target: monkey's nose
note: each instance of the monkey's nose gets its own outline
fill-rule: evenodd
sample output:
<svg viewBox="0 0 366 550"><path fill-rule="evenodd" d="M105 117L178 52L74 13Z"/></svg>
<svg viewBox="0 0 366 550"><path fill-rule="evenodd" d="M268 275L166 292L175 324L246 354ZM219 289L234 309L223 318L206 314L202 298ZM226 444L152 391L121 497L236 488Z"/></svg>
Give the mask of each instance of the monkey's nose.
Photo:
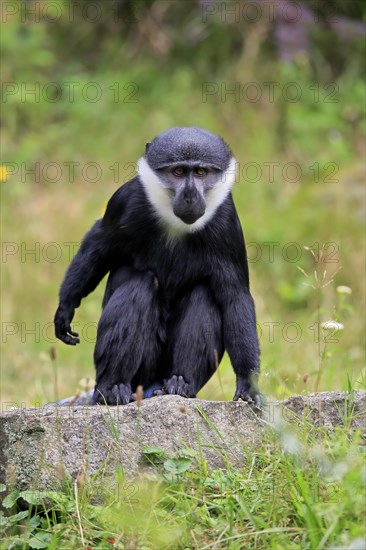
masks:
<svg viewBox="0 0 366 550"><path fill-rule="evenodd" d="M196 202L197 198L197 193L188 193L184 195L184 201L187 205L191 205L192 203Z"/></svg>

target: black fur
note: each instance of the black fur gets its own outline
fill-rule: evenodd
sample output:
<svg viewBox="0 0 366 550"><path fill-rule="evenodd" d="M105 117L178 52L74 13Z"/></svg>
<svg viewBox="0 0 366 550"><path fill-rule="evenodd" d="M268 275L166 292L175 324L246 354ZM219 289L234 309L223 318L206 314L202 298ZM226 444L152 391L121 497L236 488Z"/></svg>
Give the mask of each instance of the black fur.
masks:
<svg viewBox="0 0 366 550"><path fill-rule="evenodd" d="M168 239L153 210L138 176L117 190L110 200L104 218L97 221L86 235L78 252L70 265L60 290L60 304L55 316L56 335L67 344L78 344L77 334L72 332L70 324L74 314L82 299L94 290L104 276L109 273L95 347L96 383L94 402L113 404L129 402L138 384L148 387L157 382L166 392L194 397L215 371L216 362L221 360L225 348L228 352L238 380L234 399L259 402L257 379L259 368L259 348L257 336L254 304L249 289L248 265L242 229L230 193L207 224L199 231L179 236L175 240Z"/></svg>
<svg viewBox="0 0 366 550"><path fill-rule="evenodd" d="M198 161L201 163L203 159L212 166L225 170L228 166L232 156L228 147L225 143L222 138L206 130L196 127L176 127L170 129L156 137L153 141L147 144L146 153L146 158L150 167L156 169L179 162L186 161Z"/></svg>

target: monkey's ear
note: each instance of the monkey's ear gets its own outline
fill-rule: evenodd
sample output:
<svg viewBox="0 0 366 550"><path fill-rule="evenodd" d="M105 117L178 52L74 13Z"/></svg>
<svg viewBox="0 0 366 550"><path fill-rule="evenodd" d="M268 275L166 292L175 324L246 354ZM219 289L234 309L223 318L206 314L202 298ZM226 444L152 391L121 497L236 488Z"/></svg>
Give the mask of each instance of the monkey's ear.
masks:
<svg viewBox="0 0 366 550"><path fill-rule="evenodd" d="M147 142L146 144L145 153L146 154L148 152L151 142Z"/></svg>

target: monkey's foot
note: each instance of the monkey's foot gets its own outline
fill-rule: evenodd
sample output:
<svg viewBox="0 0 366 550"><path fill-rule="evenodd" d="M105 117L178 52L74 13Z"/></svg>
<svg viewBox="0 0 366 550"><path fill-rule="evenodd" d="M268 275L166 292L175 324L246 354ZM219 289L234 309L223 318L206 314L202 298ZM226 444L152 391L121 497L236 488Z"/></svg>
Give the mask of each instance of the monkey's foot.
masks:
<svg viewBox="0 0 366 550"><path fill-rule="evenodd" d="M128 384L115 384L107 387L96 387L94 392L93 399L93 404L107 404L112 406L130 403L132 394L131 390L131 386Z"/></svg>
<svg viewBox="0 0 366 550"><path fill-rule="evenodd" d="M164 390L166 394L172 394L179 395L185 397L195 397L190 387L190 383L189 385L182 376L178 375L173 375L172 377L164 381Z"/></svg>
<svg viewBox="0 0 366 550"><path fill-rule="evenodd" d="M240 399L246 402L254 405L259 408L261 407L262 403L262 399L256 382L258 377L253 375L247 379L245 378L237 377L237 385L235 394L233 400L237 401Z"/></svg>

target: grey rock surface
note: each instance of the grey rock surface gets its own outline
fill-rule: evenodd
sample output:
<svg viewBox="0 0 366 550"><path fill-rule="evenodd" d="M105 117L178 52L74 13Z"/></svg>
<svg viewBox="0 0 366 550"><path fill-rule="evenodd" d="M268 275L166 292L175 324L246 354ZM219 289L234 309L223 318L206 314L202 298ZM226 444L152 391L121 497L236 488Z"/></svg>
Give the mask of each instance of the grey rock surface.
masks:
<svg viewBox="0 0 366 550"><path fill-rule="evenodd" d="M337 392L327 392L315 393L307 395L295 395L283 401L282 403L286 410L286 419L290 422L297 418L305 419L316 427L321 427L332 428L338 426L350 426L355 429L359 428L366 438L366 391L357 391L352 395L339 391Z"/></svg>
<svg viewBox="0 0 366 550"><path fill-rule="evenodd" d="M345 417L351 418L350 427L366 432L366 392L358 391L350 395L342 392L312 394L307 396L295 396L282 402L268 400L261 413L243 402L217 402L183 398L178 396L160 396L142 401L139 408L136 403L117 407L94 406L46 407L35 409L17 409L1 413L0 421L0 482L21 490L55 488L59 482L59 470L74 478L83 470L90 476L99 470L112 477L117 467L121 466L126 477L152 470L144 454L144 446L154 446L165 450L168 458L187 448L197 451L197 461L205 459L209 468L221 468L229 464L239 466L249 459L252 451L272 429L280 419L290 425L300 423L305 416L315 426L330 428L343 424Z"/></svg>

